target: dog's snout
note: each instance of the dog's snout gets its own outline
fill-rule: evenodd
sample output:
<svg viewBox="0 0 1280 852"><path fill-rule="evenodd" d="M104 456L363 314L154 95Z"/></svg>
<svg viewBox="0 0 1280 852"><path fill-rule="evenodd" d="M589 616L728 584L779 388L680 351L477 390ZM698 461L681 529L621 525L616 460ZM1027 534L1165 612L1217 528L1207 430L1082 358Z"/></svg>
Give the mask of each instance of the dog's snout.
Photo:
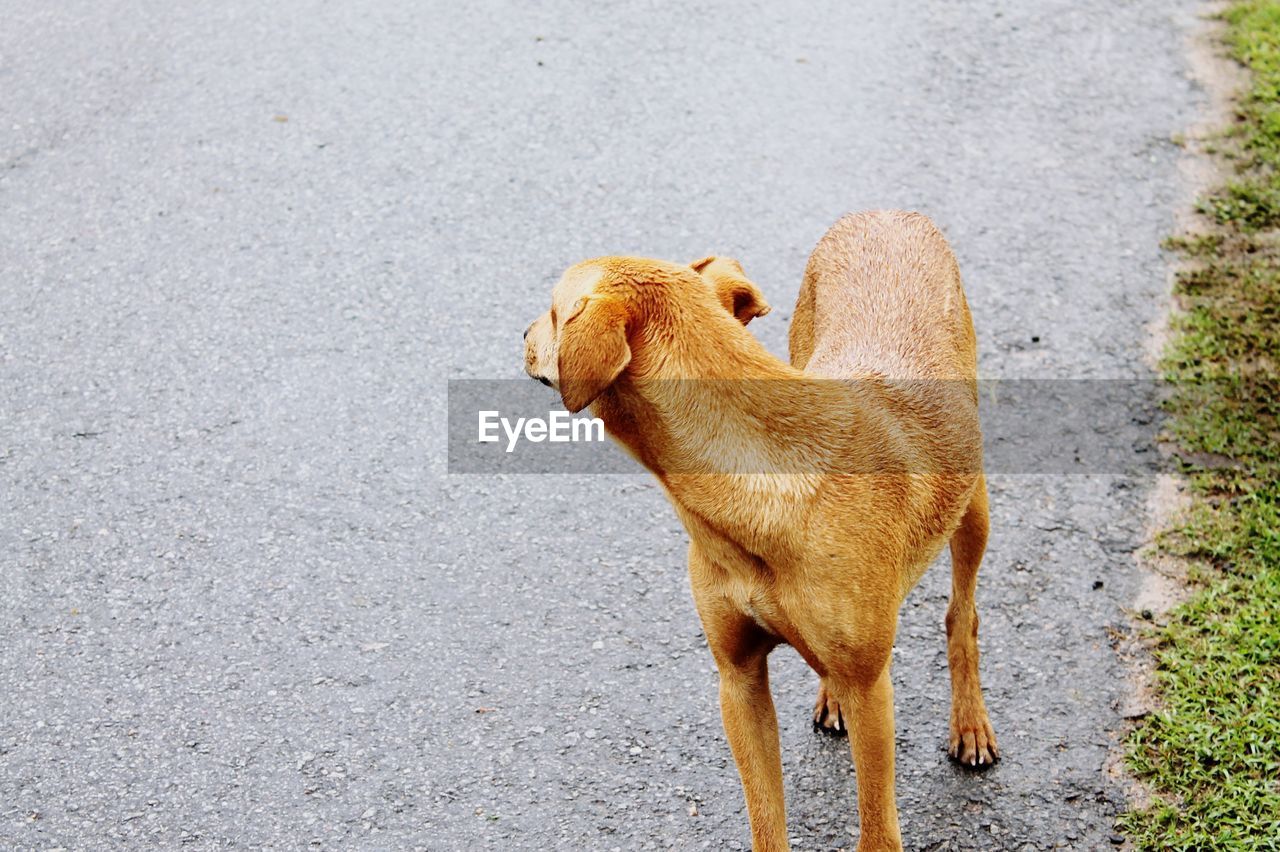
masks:
<svg viewBox="0 0 1280 852"><path fill-rule="evenodd" d="M524 330L522 339L526 340L532 328L533 322Z"/></svg>

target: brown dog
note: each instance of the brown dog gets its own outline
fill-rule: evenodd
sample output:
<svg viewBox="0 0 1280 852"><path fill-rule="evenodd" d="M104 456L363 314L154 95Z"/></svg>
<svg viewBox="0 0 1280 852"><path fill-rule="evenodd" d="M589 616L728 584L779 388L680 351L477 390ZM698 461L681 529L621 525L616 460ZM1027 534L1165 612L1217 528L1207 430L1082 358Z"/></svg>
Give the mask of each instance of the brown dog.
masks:
<svg viewBox="0 0 1280 852"><path fill-rule="evenodd" d="M742 326L770 309L737 262L709 257L690 267L638 258L605 257L571 267L553 290L552 307L526 331L526 371L559 389L566 408L575 413L589 404L613 437L659 478L690 535L689 564L693 593L719 673L722 719L744 786L755 850L788 848L777 724L768 683L767 653L781 642L791 644L821 677L815 721L836 730L848 724L857 777L862 849L901 849L894 791L894 730L890 659L900 603L948 541L954 582L946 622L952 690L950 753L968 765L991 763L998 755L979 683L975 583L987 536L988 518L977 403L975 336L954 255L938 230L918 213L878 212L844 216L819 242L808 263L790 331L791 366L777 360Z"/></svg>

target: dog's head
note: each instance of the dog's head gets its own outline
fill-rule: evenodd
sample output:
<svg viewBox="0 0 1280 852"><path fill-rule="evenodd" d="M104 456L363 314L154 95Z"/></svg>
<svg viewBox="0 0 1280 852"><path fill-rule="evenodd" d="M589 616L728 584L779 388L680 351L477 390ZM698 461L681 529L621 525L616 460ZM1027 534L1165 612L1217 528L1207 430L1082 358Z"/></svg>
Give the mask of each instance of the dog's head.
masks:
<svg viewBox="0 0 1280 852"><path fill-rule="evenodd" d="M734 260L709 257L687 267L654 260L631 258L600 258L573 265L553 288L551 308L525 329L525 371L532 377L560 391L565 408L574 413L584 409L618 378L632 361L632 337L648 317L645 304L655 298L691 299L699 286L712 294L717 302L743 324L771 310L757 287L746 278L741 266ZM706 302L705 294L695 298Z"/></svg>

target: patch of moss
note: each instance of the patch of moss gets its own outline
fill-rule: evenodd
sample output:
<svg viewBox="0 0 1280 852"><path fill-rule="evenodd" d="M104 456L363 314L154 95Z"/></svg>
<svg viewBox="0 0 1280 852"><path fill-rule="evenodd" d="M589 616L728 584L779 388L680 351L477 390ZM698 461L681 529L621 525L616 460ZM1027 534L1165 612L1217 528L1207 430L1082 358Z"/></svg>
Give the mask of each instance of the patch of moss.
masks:
<svg viewBox="0 0 1280 852"><path fill-rule="evenodd" d="M1168 434L1184 460L1195 502L1178 527L1159 536L1159 547L1193 561L1196 591L1154 635L1158 685L1164 707L1137 728L1128 740L1128 764L1158 795L1155 805L1125 814L1120 823L1140 850L1280 849L1280 370L1280 175L1280 0L1245 0L1227 10L1228 45L1251 73L1251 90L1240 100L1241 129L1230 136L1238 178L1202 202L1201 208L1220 228L1214 235L1172 237L1166 245L1195 263L1178 277L1176 292L1180 308L1162 366L1175 391L1168 403Z"/></svg>

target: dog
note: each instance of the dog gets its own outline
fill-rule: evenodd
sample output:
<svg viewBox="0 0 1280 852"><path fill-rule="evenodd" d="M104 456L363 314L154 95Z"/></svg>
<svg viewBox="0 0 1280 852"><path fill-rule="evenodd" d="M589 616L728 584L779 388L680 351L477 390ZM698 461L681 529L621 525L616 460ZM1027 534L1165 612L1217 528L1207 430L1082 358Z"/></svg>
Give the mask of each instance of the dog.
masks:
<svg viewBox="0 0 1280 852"><path fill-rule="evenodd" d="M768 681L767 654L780 643L792 645L820 677L814 723L832 731L848 730L856 770L861 850L902 849L894 788L894 713L890 661L901 602L945 545L951 546L952 590L945 621L952 696L949 754L972 767L994 763L999 753L980 685L975 588L989 527L976 380L976 337L954 253L938 229L925 216L896 210L844 215L822 237L808 261L789 331L790 365L771 355L744 326L771 308L737 261L710 256L689 265L632 257L600 257L572 266L553 288L551 307L524 332L527 374L557 389L571 413L590 407L612 437L659 480L690 536L688 560L692 592L718 672L722 720L744 789L754 850L788 849L778 729Z"/></svg>

